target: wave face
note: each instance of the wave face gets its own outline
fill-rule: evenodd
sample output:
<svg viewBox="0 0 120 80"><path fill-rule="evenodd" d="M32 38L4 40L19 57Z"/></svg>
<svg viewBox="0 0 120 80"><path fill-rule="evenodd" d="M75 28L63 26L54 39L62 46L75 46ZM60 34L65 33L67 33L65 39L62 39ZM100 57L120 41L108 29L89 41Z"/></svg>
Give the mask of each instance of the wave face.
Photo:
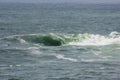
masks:
<svg viewBox="0 0 120 80"><path fill-rule="evenodd" d="M54 46L69 45L78 45L83 46L87 45L96 46L94 45L99 46L105 45L116 44L120 44L120 34L117 32L112 32L108 35L105 35L105 36L97 34L90 34L86 33L82 34L69 34L65 35L61 34L53 34L53 33L46 35L48 34L42 34L44 35L39 34L35 34L23 35L10 36L2 39L6 40L13 40L11 41L16 40L18 40L22 43L27 42L34 43L47 46Z"/></svg>
<svg viewBox="0 0 120 80"><path fill-rule="evenodd" d="M48 46L58 46L66 44L69 44L71 42L79 42L83 40L88 37L89 37L90 34L67 34L69 35L55 34L51 33L51 34L46 35L48 34L44 35L46 34L43 35L37 34L21 35L10 36L2 39L7 40L13 40L11 41L15 40L19 40L21 42L28 42L40 44Z"/></svg>
<svg viewBox="0 0 120 80"><path fill-rule="evenodd" d="M29 35L25 36L22 36L20 37L26 41L36 43L43 44L47 46L59 46L65 43L64 38L64 37L56 35Z"/></svg>

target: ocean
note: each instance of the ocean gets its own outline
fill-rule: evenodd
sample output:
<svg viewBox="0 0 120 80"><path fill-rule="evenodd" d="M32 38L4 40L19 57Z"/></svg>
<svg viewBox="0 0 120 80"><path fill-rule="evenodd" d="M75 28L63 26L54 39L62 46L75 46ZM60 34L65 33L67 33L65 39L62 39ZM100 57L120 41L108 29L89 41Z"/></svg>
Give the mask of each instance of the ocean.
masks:
<svg viewBox="0 0 120 80"><path fill-rule="evenodd" d="M120 80L120 32L120 4L89 4L67 3L0 3L0 80Z"/></svg>

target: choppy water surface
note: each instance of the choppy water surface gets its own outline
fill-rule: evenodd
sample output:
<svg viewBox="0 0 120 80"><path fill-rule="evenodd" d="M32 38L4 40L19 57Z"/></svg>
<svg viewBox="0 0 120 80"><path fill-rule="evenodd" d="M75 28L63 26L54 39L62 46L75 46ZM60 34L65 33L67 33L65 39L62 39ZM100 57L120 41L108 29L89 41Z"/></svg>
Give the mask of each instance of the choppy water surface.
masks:
<svg viewBox="0 0 120 80"><path fill-rule="evenodd" d="M98 4L100 5L80 4L16 4L0 3L0 60L0 80L119 80L120 78L120 29L119 25L120 19L120 6L116 4L112 5Z"/></svg>

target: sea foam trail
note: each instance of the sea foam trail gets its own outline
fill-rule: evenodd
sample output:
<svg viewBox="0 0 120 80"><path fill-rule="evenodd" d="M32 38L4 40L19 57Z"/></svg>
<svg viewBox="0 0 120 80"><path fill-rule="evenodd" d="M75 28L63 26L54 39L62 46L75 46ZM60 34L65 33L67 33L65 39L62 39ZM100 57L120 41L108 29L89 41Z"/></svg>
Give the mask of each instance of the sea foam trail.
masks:
<svg viewBox="0 0 120 80"><path fill-rule="evenodd" d="M79 60L71 58L67 57L66 57L63 55L58 54L60 55L55 55L56 58L66 60L74 62L77 62Z"/></svg>

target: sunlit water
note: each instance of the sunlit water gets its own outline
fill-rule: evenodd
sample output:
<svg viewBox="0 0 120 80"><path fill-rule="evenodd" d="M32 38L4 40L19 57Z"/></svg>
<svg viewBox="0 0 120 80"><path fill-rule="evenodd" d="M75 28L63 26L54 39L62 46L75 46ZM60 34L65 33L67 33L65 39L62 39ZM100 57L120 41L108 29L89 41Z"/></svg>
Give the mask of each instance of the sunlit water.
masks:
<svg viewBox="0 0 120 80"><path fill-rule="evenodd" d="M4 3L0 3L0 80L119 80L120 78L120 33L119 35L120 29L120 5L110 5L97 4L99 5L81 4L22 4L10 3L12 4Z"/></svg>

